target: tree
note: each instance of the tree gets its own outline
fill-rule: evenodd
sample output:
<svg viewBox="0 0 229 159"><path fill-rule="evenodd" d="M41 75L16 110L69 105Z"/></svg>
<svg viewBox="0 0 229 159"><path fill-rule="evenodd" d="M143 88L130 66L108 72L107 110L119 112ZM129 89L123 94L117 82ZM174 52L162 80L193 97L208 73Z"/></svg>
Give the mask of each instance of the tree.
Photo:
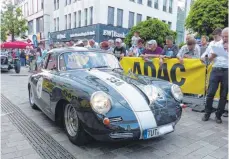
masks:
<svg viewBox="0 0 229 159"><path fill-rule="evenodd" d="M191 7L188 17L187 16L185 27L193 32L196 32L201 35L210 35L213 31L214 29L218 27L223 28L227 26L228 26L228 0L196 0Z"/></svg>
<svg viewBox="0 0 229 159"><path fill-rule="evenodd" d="M140 33L140 37L145 41L148 41L153 39L156 40L159 46L163 46L165 41L166 36L170 35L174 37L175 40L176 36L176 32L173 31L169 29L169 25L157 19L148 19L150 20L143 21L136 25L137 26L132 27L130 31L127 35L125 39L125 43L128 45L131 45L131 39L135 31L137 31Z"/></svg>
<svg viewBox="0 0 229 159"><path fill-rule="evenodd" d="M5 4L5 11L1 13L1 40L4 41L6 40L6 35L8 35L10 34L12 38L12 42L13 41L15 40L15 36L19 36L20 34L26 32L24 31L28 30L27 24L27 20L23 18L22 12L20 8L16 8L11 4Z"/></svg>

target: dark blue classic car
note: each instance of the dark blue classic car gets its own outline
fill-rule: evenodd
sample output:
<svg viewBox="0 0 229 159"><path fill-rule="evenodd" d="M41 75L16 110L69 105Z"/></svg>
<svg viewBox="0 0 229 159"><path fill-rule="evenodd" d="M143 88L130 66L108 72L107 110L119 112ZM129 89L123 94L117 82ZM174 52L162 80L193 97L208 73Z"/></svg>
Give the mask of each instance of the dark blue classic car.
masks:
<svg viewBox="0 0 229 159"><path fill-rule="evenodd" d="M122 69L118 61L114 55L106 52L74 47L76 48L68 48L54 49L49 52L45 58L43 68L40 72L30 76L28 86L30 103L32 107L41 109L47 116L61 125L63 125L71 142L78 145L82 145L88 142L90 138L102 141L114 141L131 140L148 139L160 136L174 131L175 126L181 116L182 110L181 106L183 95L179 86L170 83L159 79L134 74L130 71L126 74Z"/></svg>

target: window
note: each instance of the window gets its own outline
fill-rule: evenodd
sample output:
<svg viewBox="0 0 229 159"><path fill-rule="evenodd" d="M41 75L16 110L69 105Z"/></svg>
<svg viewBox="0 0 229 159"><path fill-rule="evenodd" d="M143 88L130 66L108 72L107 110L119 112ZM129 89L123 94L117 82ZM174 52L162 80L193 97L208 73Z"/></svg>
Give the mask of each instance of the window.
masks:
<svg viewBox="0 0 229 159"><path fill-rule="evenodd" d="M80 28L81 26L81 11L78 12L78 17L79 23L78 24Z"/></svg>
<svg viewBox="0 0 229 159"><path fill-rule="evenodd" d="M24 16L27 17L28 15L28 3L25 3L24 6Z"/></svg>
<svg viewBox="0 0 229 159"><path fill-rule="evenodd" d="M135 2L135 0L130 0L131 2Z"/></svg>
<svg viewBox="0 0 229 159"><path fill-rule="evenodd" d="M74 20L74 28L78 27L76 25L76 12L74 12L74 18L73 16Z"/></svg>
<svg viewBox="0 0 229 159"><path fill-rule="evenodd" d="M127 27L132 28L134 25L134 12L129 12L129 26Z"/></svg>
<svg viewBox="0 0 229 159"><path fill-rule="evenodd" d="M67 6L68 2L68 0L65 0L65 6Z"/></svg>
<svg viewBox="0 0 229 159"><path fill-rule="evenodd" d="M147 5L150 7L152 7L152 0L148 0Z"/></svg>
<svg viewBox="0 0 229 159"><path fill-rule="evenodd" d="M67 29L67 15L65 15L65 29Z"/></svg>
<svg viewBox="0 0 229 159"><path fill-rule="evenodd" d="M169 13L172 13L173 1L174 0L169 0Z"/></svg>
<svg viewBox="0 0 229 159"><path fill-rule="evenodd" d="M117 26L118 26L122 27L123 25L123 10L121 9L117 9Z"/></svg>
<svg viewBox="0 0 229 159"><path fill-rule="evenodd" d="M46 69L51 70L56 70L57 68L57 63L56 59L55 54L50 54L48 59L48 63Z"/></svg>
<svg viewBox="0 0 229 159"><path fill-rule="evenodd" d="M92 25L93 23L93 7L90 7L90 21L89 25Z"/></svg>
<svg viewBox="0 0 229 159"><path fill-rule="evenodd" d="M170 30L172 26L172 22L168 22L168 23Z"/></svg>
<svg viewBox="0 0 229 159"><path fill-rule="evenodd" d="M38 11L42 10L43 8L43 0L39 0L37 1L38 7Z"/></svg>
<svg viewBox="0 0 229 159"><path fill-rule="evenodd" d="M137 24L141 22L142 20L142 14L137 14L137 18L136 22Z"/></svg>
<svg viewBox="0 0 229 159"><path fill-rule="evenodd" d="M165 19L164 21L163 19L162 22L166 23Z"/></svg>
<svg viewBox="0 0 229 159"><path fill-rule="evenodd" d="M56 10L56 0L54 0L54 10Z"/></svg>
<svg viewBox="0 0 229 159"><path fill-rule="evenodd" d="M147 20L151 19L151 17L149 16L147 16Z"/></svg>
<svg viewBox="0 0 229 159"><path fill-rule="evenodd" d="M69 14L68 17L68 21L69 25L68 23L68 29L71 29L71 14Z"/></svg>
<svg viewBox="0 0 229 159"><path fill-rule="evenodd" d="M59 16L57 19L57 31L59 31Z"/></svg>
<svg viewBox="0 0 229 159"><path fill-rule="evenodd" d="M165 11L166 13L167 9L167 0L163 0L163 11Z"/></svg>
<svg viewBox="0 0 229 159"><path fill-rule="evenodd" d="M138 4L142 4L142 0L138 0Z"/></svg>
<svg viewBox="0 0 229 159"><path fill-rule="evenodd" d="M114 7L108 7L108 25L114 25Z"/></svg>
<svg viewBox="0 0 229 159"><path fill-rule="evenodd" d="M57 0L57 4L56 8L58 11L59 7L59 0Z"/></svg>
<svg viewBox="0 0 229 159"><path fill-rule="evenodd" d="M87 26L87 22L88 18L87 19L88 14L88 10L87 7L84 11L84 13L85 19L84 17L85 23L84 22L85 26Z"/></svg>
<svg viewBox="0 0 229 159"><path fill-rule="evenodd" d="M69 0L68 2L69 6L71 4L71 0Z"/></svg>
<svg viewBox="0 0 229 159"><path fill-rule="evenodd" d="M157 9L159 8L158 4L158 0L155 0L154 3L154 8Z"/></svg>
<svg viewBox="0 0 229 159"><path fill-rule="evenodd" d="M54 18L54 31L56 31L56 18Z"/></svg>
<svg viewBox="0 0 229 159"><path fill-rule="evenodd" d="M44 28L43 23L44 25L43 17L40 17L36 19L36 31L37 33L45 31L44 30Z"/></svg>
<svg viewBox="0 0 229 159"><path fill-rule="evenodd" d="M28 34L33 34L33 20L32 20L28 22Z"/></svg>
<svg viewBox="0 0 229 159"><path fill-rule="evenodd" d="M42 0L41 3L41 9L44 9L44 1Z"/></svg>

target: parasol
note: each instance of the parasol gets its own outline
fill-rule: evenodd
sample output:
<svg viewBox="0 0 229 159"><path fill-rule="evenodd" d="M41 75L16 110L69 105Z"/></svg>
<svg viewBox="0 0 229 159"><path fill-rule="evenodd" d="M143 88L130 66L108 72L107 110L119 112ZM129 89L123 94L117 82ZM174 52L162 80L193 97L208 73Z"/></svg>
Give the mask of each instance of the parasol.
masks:
<svg viewBox="0 0 229 159"><path fill-rule="evenodd" d="M19 41L15 41L13 42L5 42L0 45L1 48L10 48L15 49L16 48L21 49L25 49L27 45L28 46L33 46L30 44L25 42Z"/></svg>

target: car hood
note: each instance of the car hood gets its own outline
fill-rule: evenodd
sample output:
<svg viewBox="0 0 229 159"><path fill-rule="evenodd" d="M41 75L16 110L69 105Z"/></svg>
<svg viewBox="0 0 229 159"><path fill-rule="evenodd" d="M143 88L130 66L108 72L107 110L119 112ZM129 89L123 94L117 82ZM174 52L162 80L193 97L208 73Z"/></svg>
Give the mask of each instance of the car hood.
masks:
<svg viewBox="0 0 229 159"><path fill-rule="evenodd" d="M130 107L130 100L136 100L132 98L138 96L139 98L134 102L145 102L149 104L148 98L147 97L141 89L142 86L147 85L153 85L165 91L170 90L171 86L169 82L158 79L145 76L137 75L130 72L129 73L125 73L121 70L102 69L96 70L98 69L93 69L89 70L79 70L69 71L62 73L60 73L60 76L67 77L77 83L84 87L91 88L86 90L90 90L92 91L87 93L91 94L97 91L103 91L110 95L113 101L114 102L118 102L125 107L129 109L133 109L131 108ZM143 108L137 108L136 111L147 111ZM142 101L138 99L140 99L141 97ZM129 90L125 90L125 88L127 89ZM127 98L131 98L131 99L127 99Z"/></svg>

